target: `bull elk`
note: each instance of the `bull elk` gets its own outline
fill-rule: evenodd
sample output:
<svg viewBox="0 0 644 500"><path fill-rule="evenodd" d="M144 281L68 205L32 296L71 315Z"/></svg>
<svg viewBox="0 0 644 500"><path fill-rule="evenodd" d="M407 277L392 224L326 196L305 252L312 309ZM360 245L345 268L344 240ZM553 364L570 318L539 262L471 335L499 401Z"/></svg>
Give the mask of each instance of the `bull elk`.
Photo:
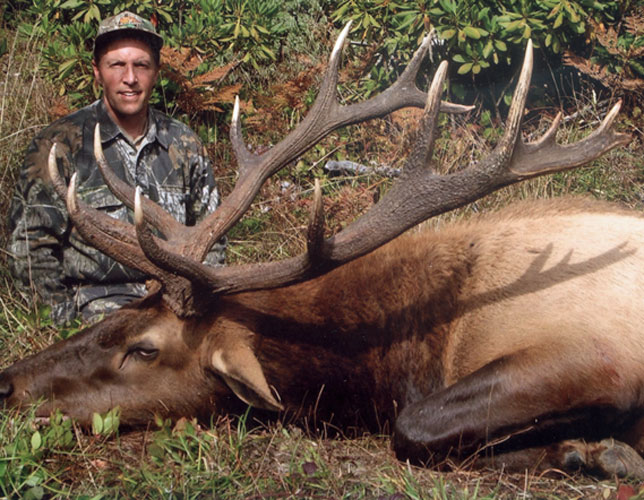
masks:
<svg viewBox="0 0 644 500"><path fill-rule="evenodd" d="M478 463L520 467L536 463L565 468L585 468L607 474L644 474L644 362L644 257L644 219L638 214L602 202L564 200L526 203L439 230L399 235L424 220L473 201L500 188L522 180L583 165L630 138L611 129L620 105L613 107L597 130L579 142L563 146L554 141L560 115L539 141L524 144L520 129L532 68L532 47L528 46L502 140L486 158L453 174L439 175L430 169L438 111L461 111L466 108L440 102L447 64L441 63L426 94L416 87L416 76L430 41L425 39L398 80L382 94L357 104L340 105L336 92L340 54L350 26L346 26L336 42L318 96L307 117L277 145L259 156L249 151L242 140L238 101L232 114L231 139L239 166L239 180L218 209L196 226L186 228L111 172L102 154L98 129L95 144L97 161L111 190L134 211L135 225L123 224L85 205L76 197L73 176L68 186L57 171L55 145L50 155L50 181L65 200L74 225L85 240L111 257L150 276L148 295L78 334L12 366L0 373L0 395L8 408L38 402L37 415L48 416L54 407L86 424L94 413L120 406L123 425L144 426L155 416L210 418L213 414L239 413L248 405L267 412L284 412L292 421L313 416L341 428L355 426L367 430L393 428L393 446L398 457L431 464L477 455ZM214 268L201 264L209 249L242 217L265 181L335 129L383 115L405 106L424 107L417 138L400 178L374 207L334 236L325 239L320 187L316 186L305 254L277 262Z"/></svg>

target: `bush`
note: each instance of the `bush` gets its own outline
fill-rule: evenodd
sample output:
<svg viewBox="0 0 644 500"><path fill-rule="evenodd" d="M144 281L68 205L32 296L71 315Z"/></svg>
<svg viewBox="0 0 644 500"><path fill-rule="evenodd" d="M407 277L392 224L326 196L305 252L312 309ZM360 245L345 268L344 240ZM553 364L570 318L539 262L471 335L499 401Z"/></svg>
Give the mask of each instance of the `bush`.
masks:
<svg viewBox="0 0 644 500"><path fill-rule="evenodd" d="M350 19L354 22L352 32L361 82L353 88L356 98L364 98L386 86L405 64L423 36L432 29L435 34L435 59L445 57L453 61L451 90L455 97L463 99L468 89L502 79L494 99L502 98L508 80L522 57L524 45L529 38L558 67L565 51L567 62L583 70L581 59L594 69L585 72L596 78L599 71L628 78L641 77L644 70L643 52L644 37L637 21L625 24L624 19L637 19L635 2L612 0L468 0L418 0L411 2L396 0L317 0L309 3L299 0L196 0L192 2L141 0L15 0L5 6L2 14L6 22L17 24L25 35L43 37L46 41L43 64L44 70L56 83L59 94L67 96L72 109L97 96L89 64L94 33L101 19L125 9L131 10L158 23L169 47L192 59L189 69L184 66L185 59L164 73L156 100L162 103L168 112L194 114L195 108L182 106L185 102L201 103L203 111L219 111L221 104L229 101L229 92L218 92L222 74L228 75L227 85L243 83L256 89L258 79L268 80L267 69L296 51L317 50L314 33L324 40L328 31L327 15L337 30ZM190 81L201 76L203 85L189 88L177 79L177 74ZM606 36L614 33L615 46L607 46ZM219 71L231 63L236 66L233 73ZM181 99L181 93L191 91L190 99ZM209 74L218 77L208 81Z"/></svg>
<svg viewBox="0 0 644 500"><path fill-rule="evenodd" d="M617 0L517 0L504 1L491 0L417 0L413 2L382 0L343 0L331 14L332 20L353 19L352 34L365 43L379 46L375 57L387 64L387 69L374 68L367 77L373 82L367 90L371 91L375 81L382 87L405 61L399 61L399 54L409 55L424 35L433 29L435 37L434 49L455 63L452 69L453 91L462 96L469 85L475 84L479 87L499 78L507 79L513 72L511 67L520 63L524 46L528 39L556 66L560 65L564 51L586 57L592 55L610 71L617 73L630 70L640 72L644 65L641 51L631 50L618 53L607 50L601 36L608 30L620 32L617 46L632 48L642 47L644 43L643 31L625 30L624 20L629 14L635 16L637 8L635 2L621 2Z"/></svg>

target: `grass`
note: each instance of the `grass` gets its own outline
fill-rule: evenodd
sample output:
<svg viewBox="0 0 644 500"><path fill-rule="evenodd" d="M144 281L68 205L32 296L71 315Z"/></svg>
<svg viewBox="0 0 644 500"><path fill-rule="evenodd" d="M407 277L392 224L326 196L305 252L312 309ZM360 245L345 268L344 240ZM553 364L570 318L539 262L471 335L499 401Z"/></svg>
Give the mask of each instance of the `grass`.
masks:
<svg viewBox="0 0 644 500"><path fill-rule="evenodd" d="M0 497L15 498L69 497L76 498L231 498L323 498L442 499L589 498L604 499L614 497L619 485L611 481L602 482L583 477L569 478L561 474L531 475L508 475L498 471L469 471L439 472L413 467L396 461L389 449L387 437L367 436L351 439L328 439L310 435L295 427L285 427L278 423L270 426L255 426L243 420L223 419L204 429L192 422L183 421L172 427L167 423L146 432L134 432L108 438L80 432L71 421L59 419L47 425L38 425L29 416L2 420L0 445Z"/></svg>
<svg viewBox="0 0 644 500"><path fill-rule="evenodd" d="M417 468L395 460L387 436L327 437L324 432L311 432L279 422L260 424L249 415L221 418L204 427L190 421L152 423L148 430L125 433L81 430L73 422L56 415L46 424L37 420L30 414L0 413L0 498L223 498L363 498L398 499L579 498L601 499L616 498L624 485L617 481L599 481L586 477L570 477L556 471L510 475L500 471L456 470L441 472ZM337 231L342 225L367 209L391 181L370 175L326 177L320 159L334 154L338 144L346 145L345 156L364 163L374 160L397 167L408 148L415 118L414 112L402 111L387 120L353 127L327 138L290 171L269 181L245 220L231 233L230 260L236 262L277 259L302 250L313 178L323 177L329 233ZM39 46L36 40L20 40L9 36L11 50L0 59L4 71L0 84L0 242L5 246L8 205L23 152L33 133L52 119L57 100L38 72ZM491 210L519 198L559 196L568 193L583 193L620 202L641 209L644 166L641 128L624 117L620 127L635 132L635 139L628 147L618 150L575 172L548 177L504 189L474 204L426 223L435 227L477 211ZM13 286L6 270L6 255L0 255L0 345L3 367L74 332L76 327L58 331L49 324L45 312L36 308L31 294L20 294ZM444 172L466 165L490 149L499 130L481 126L476 114L466 117L444 118L435 156ZM598 115L594 101L579 99L579 108L585 110L576 122L566 122L560 132L560 142L569 142L588 132ZM232 165L219 166L219 181L226 191L234 178ZM529 130L545 130L551 113L544 119L526 117Z"/></svg>

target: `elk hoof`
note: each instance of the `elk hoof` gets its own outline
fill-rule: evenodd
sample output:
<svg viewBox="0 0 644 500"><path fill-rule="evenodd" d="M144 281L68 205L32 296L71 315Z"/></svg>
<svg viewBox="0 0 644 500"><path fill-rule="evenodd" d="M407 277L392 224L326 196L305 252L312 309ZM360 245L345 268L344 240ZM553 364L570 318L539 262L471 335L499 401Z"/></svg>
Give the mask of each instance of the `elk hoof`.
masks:
<svg viewBox="0 0 644 500"><path fill-rule="evenodd" d="M607 476L628 477L640 479L644 479L644 459L630 446L622 442L611 439L605 439L600 442L594 458L595 467Z"/></svg>

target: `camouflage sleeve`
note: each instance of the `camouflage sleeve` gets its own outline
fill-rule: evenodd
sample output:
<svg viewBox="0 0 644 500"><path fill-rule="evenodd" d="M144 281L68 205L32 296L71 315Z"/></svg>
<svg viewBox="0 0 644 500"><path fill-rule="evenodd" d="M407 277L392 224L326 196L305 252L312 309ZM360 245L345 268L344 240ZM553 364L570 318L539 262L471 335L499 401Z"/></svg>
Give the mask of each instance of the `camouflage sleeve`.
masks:
<svg viewBox="0 0 644 500"><path fill-rule="evenodd" d="M53 190L48 180L47 163L50 148L54 140L59 143L58 152L59 159L70 162L70 142L47 133L36 137L28 148L10 208L9 267L19 287L36 292L42 301L56 306L52 314L58 322L74 317L73 293L63 285L63 242L69 231L69 220L63 203Z"/></svg>
<svg viewBox="0 0 644 500"><path fill-rule="evenodd" d="M198 152L193 157L191 163L189 199L186 214L186 220L188 224L193 224L200 220L206 215L210 213L216 209L220 202L219 193L215 183L213 169L206 149L200 141L198 143ZM210 265L216 266L225 264L226 237L224 236L220 241L215 244L206 257L205 262Z"/></svg>

